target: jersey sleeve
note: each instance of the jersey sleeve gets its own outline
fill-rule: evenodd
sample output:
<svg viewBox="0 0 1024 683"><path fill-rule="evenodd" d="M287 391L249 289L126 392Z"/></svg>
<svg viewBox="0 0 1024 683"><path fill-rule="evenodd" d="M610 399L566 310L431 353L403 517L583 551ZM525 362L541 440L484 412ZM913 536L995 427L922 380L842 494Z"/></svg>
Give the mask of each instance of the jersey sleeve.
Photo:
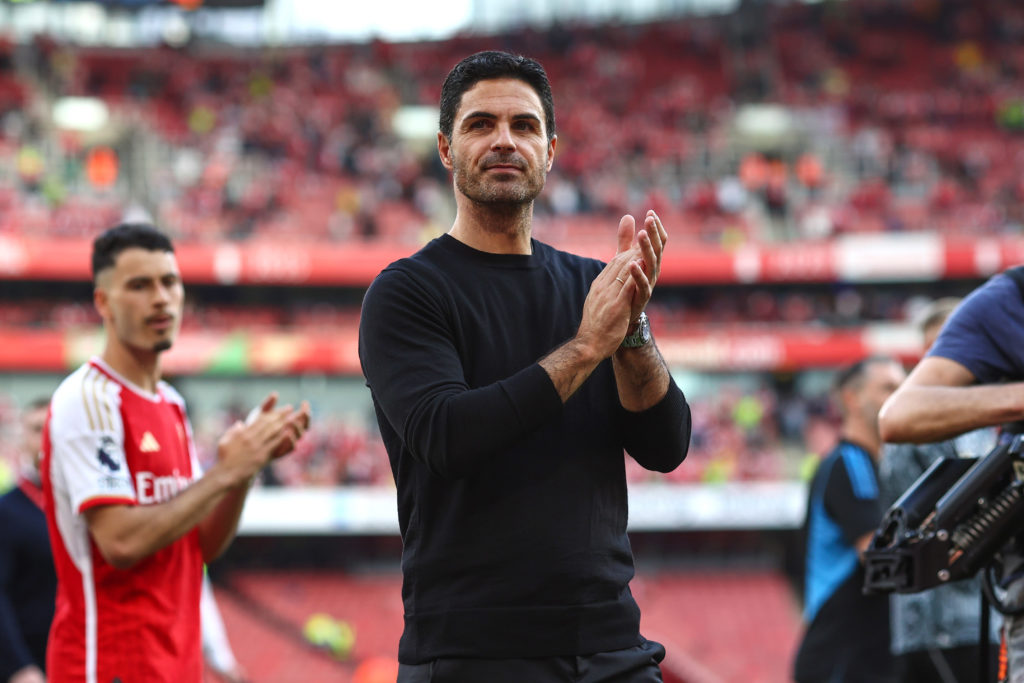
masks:
<svg viewBox="0 0 1024 683"><path fill-rule="evenodd" d="M877 479L873 470L865 458L853 457L840 457L830 472L824 499L827 512L839 527L846 542L852 546L865 534L876 530L883 516L883 511Z"/></svg>
<svg viewBox="0 0 1024 683"><path fill-rule="evenodd" d="M979 383L993 383L1009 377L1024 376L1024 309L1021 294L1013 280L1000 274L972 292L957 308L947 321L935 343L926 355L953 360L968 369Z"/></svg>
<svg viewBox="0 0 1024 683"><path fill-rule="evenodd" d="M51 477L69 499L71 509L78 514L93 506L109 504L136 504L136 495L125 457L123 425L120 410L120 400L117 386L98 373L85 373L80 382L62 386L54 397L49 425L51 449Z"/></svg>

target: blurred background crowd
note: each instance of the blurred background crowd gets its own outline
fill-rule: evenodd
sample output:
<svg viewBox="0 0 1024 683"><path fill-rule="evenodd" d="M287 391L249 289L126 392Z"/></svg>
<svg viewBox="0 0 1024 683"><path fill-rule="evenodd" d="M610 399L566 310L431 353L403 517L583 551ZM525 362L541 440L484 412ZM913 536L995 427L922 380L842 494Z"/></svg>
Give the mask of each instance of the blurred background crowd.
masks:
<svg viewBox="0 0 1024 683"><path fill-rule="evenodd" d="M1011 0L887 2L859 1L810 4L745 3L733 16L689 17L638 25L562 25L484 36L468 34L437 42L343 44L259 49L210 45L124 49L77 47L42 35L27 43L0 42L0 233L91 235L130 206L149 213L178 239L205 241L283 239L313 242L382 239L416 243L447 228L453 214L447 178L432 149L437 126L421 110L435 107L441 82L450 65L467 52L494 47L530 54L544 63L552 78L558 111L559 157L537 209L542 239L592 238L608 220L641 204L664 212L678 237L721 244L798 239L819 240L846 233L931 230L988 235L1019 231L1024 214L1019 138L1024 131L1024 101L1018 87L1024 66L1024 10ZM102 104L101 122L80 114L71 121L50 116L54 105L71 97Z"/></svg>
<svg viewBox="0 0 1024 683"><path fill-rule="evenodd" d="M733 252L745 246L824 242L851 234L924 233L983 239L1019 234L1024 213L1024 101L1019 86L1024 73L1024 10L1009 0L970 2L856 0L824 3L742 3L734 12L637 24L559 24L482 36L467 32L442 41L344 43L257 48L197 41L126 48L82 46L41 33L26 41L0 40L0 237L55 240L89 237L123 217L151 217L180 243L393 244L409 251L449 226L454 212L446 174L435 157L436 101L446 69L465 53L493 47L530 54L546 64L556 93L559 156L537 208L537 237L564 246L603 243L619 214L653 206L669 224L675 251L699 244ZM693 481L799 478L807 453L820 453L835 419L827 407L827 381L799 370L711 380L712 391L690 393L695 407L694 461L677 476ZM798 325L834 329L874 322L907 323L928 298L967 292L975 282L840 283L692 283L674 287L670 279L660 290L650 313L657 333L758 324L769 331ZM245 290L191 288L185 330L257 331L351 329L358 321L359 286L334 293L302 287ZM300 456L268 472L267 484L387 483L389 476L368 407L364 403L345 416L322 415ZM99 324L85 287L10 281L0 302L0 326L14 330L94 328ZM213 433L243 407L228 403L216 407L199 434ZM2 395L0 408L8 418L18 399Z"/></svg>
<svg viewBox="0 0 1024 683"><path fill-rule="evenodd" d="M537 206L534 237L572 251L608 258L618 217L657 209L669 231L668 263L649 310L655 337L693 410L692 446L686 462L669 476L654 476L626 460L630 484L721 491L733 486L804 482L835 441L839 419L829 393L835 370L872 352L892 353L909 366L921 355L917 314L934 298L965 295L992 273L1024 259L1024 6L1013 0L657 0L614 4L622 14L587 19L583 3L557 3L567 14L484 30L478 22L435 39L229 41L203 32L228 21L212 11L171 8L157 40L76 39L71 3L0 3L0 491L13 484L19 410L50 391L98 345L87 267L89 239L120 220L151 220L174 238L186 276L187 306L181 340L169 355L168 378L189 402L201 458L211 462L219 434L273 388L287 401L312 400L314 424L295 454L263 472L261 489L278 493L391 491L392 477L354 351L363 291L380 268L449 229L455 212L449 177L436 158L437 102L444 75L461 57L481 49L504 49L538 58L552 77L559 153ZM633 586L649 623L719 678L690 669L686 681L785 681L798 621L780 566L796 522L772 507L776 527L755 537L740 526L720 536L737 511L725 505L716 523L656 519L653 532L634 539L642 568L683 560L711 570L704 578L643 572ZM347 613L360 632L355 655L390 654L401 620L394 577L290 577L239 573L222 606L243 658L259 663L268 680L348 680L335 668L274 671L304 659L287 635L316 609ZM397 537L369 539L274 539L279 562L315 552L340 564L380 562ZM141 26L147 5L172 6L171 0L105 0L100 5L106 25ZM17 30L20 12L45 4L55 15L34 30ZM721 567L773 568L730 584ZM263 561L262 539L237 544L239 555ZM268 12L285 1L244 0L250 12ZM803 510L803 491L786 488L786 499ZM481 16L503 4L473 1ZM656 8L643 17L631 16L627 6ZM523 3L522 13L551 3Z"/></svg>

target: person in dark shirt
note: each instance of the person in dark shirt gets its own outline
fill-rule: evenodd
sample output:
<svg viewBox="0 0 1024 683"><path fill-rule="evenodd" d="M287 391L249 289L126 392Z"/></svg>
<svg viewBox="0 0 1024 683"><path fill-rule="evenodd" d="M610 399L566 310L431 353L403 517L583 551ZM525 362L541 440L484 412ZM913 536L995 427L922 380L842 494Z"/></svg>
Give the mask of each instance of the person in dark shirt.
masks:
<svg viewBox="0 0 1024 683"><path fill-rule="evenodd" d="M902 366L891 358L869 357L840 372L836 380L836 393L842 416L839 443L818 467L810 485L806 522L805 633L794 663L794 676L797 683L888 683L894 680L894 661L890 653L889 596L863 594L864 571L861 559L884 512L880 500L877 465L882 444L877 423L880 408L905 377Z"/></svg>
<svg viewBox="0 0 1024 683"><path fill-rule="evenodd" d="M45 679L46 647L49 627L53 616L57 583L42 504L38 465L41 449L42 432L46 419L48 400L41 399L29 404L21 414L20 467L17 487L0 498L0 681L10 683L42 683Z"/></svg>
<svg viewBox="0 0 1024 683"><path fill-rule="evenodd" d="M916 593L894 593L890 595L890 616L892 648L901 683L956 683L978 678L980 656L989 657L988 671L997 671L996 647L979 647L981 578L976 576ZM965 457L982 457L995 446L998 429L985 427L944 441L922 444L885 444L879 470L883 507L888 507L907 491L936 460ZM926 350L932 346L946 320L960 302L957 298L945 298L934 301L926 308L919 324ZM992 610L991 638L997 639L999 619Z"/></svg>
<svg viewBox="0 0 1024 683"><path fill-rule="evenodd" d="M542 66L534 60L493 51L468 56L451 70L442 89L438 147L441 161L453 176L457 213L452 230L410 257L389 265L367 289L360 323L359 354L397 486L403 553L405 628L399 645L400 681L582 681L659 681L664 648L639 634L639 610L628 588L635 569L628 539L624 450L645 468L665 472L676 468L688 452L690 411L655 345L644 311L657 279L667 232L652 210L638 228L632 215L619 221L616 253L607 264L562 252L532 238L532 203L542 189L557 146L551 90Z"/></svg>
<svg viewBox="0 0 1024 683"><path fill-rule="evenodd" d="M1020 266L995 276L971 292L949 317L926 356L911 372L907 380L883 407L880 423L883 436L888 443L925 443L948 439L981 428L1024 420L1024 271ZM1024 683L1024 616L1006 616L1003 625L1003 645L1007 649L1008 683ZM1006 602L1011 606L1024 606L1024 554L1021 549L1024 539L1017 538L1014 547L1000 550L1002 571L1007 591ZM1010 438L1011 431L1005 431L1000 438Z"/></svg>

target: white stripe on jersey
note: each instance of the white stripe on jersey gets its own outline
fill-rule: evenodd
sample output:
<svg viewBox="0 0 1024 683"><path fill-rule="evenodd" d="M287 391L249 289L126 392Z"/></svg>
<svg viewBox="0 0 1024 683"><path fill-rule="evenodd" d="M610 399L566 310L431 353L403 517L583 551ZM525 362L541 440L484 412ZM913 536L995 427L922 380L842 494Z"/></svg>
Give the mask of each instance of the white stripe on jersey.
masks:
<svg viewBox="0 0 1024 683"><path fill-rule="evenodd" d="M85 668L86 678L85 683L97 683L97 662L98 656L97 633L98 611L96 601L96 595L91 562L90 560L82 570L83 593L85 605L85 647L86 661Z"/></svg>
<svg viewBox="0 0 1024 683"><path fill-rule="evenodd" d="M51 402L50 437L51 442L50 477L54 495L55 520L64 548L81 578L85 610L85 670L87 683L96 683L98 660L98 610L89 532L85 518L78 513L78 505L90 496L88 491L83 492L81 482L96 482L95 470L99 470L97 448L102 439L109 439L123 452L124 435L120 412L120 386L88 363L68 377L56 391ZM116 495L125 495L126 499L135 498L129 476L126 482L110 492ZM69 474L76 482L68 482Z"/></svg>

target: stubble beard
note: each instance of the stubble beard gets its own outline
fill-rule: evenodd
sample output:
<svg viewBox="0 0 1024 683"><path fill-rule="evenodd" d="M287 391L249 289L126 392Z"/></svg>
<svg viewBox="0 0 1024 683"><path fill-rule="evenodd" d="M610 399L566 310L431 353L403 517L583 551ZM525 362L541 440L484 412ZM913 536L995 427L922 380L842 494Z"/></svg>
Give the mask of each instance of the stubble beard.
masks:
<svg viewBox="0 0 1024 683"><path fill-rule="evenodd" d="M123 345L129 348L133 348L141 351L159 354L164 352L172 348L176 335L176 329L169 333L167 337L155 341L150 344L145 343L135 335L123 330L124 333L118 335Z"/></svg>
<svg viewBox="0 0 1024 683"><path fill-rule="evenodd" d="M461 158L453 157L453 175L457 190L477 207L486 211L502 221L512 220L517 223L529 219L533 202L543 189L546 176L543 166L532 172L526 171L521 178L509 181L485 180L486 171L479 171L462 162Z"/></svg>

